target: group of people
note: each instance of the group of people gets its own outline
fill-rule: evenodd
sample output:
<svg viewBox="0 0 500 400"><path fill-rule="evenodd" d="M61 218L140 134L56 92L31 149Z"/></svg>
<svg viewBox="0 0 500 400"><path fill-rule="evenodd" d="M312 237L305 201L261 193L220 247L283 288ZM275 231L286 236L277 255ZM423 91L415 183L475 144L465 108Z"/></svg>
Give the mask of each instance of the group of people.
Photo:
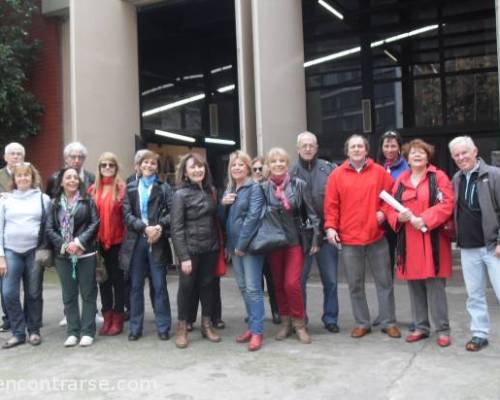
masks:
<svg viewBox="0 0 500 400"><path fill-rule="evenodd" d="M117 156L107 151L100 156L95 175L82 168L88 151L77 141L64 149L65 167L50 177L45 195L41 190L39 174L33 165L24 161L24 148L16 142L5 147L6 167L0 170L0 278L5 329L10 329L13 335L1 347L10 348L28 342L34 345L41 344L43 259L50 248L61 285L67 328L66 347L92 345L96 334L97 295L99 286L104 321L99 335L120 335L128 314L128 340L138 341L143 333L145 281L148 277L158 339L169 340L172 321L166 274L171 254L169 238L180 265L177 298L176 346L183 349L189 345L188 335L201 302L201 334L211 342L218 342L221 306L219 277L230 259L245 308L247 327L235 341L247 344L250 352L263 347L264 316L264 276L270 299L273 322L281 325L274 338L282 341L294 333L302 344L312 343L307 328L306 287L314 259L317 264L323 288L322 321L327 332L338 333L337 269L339 254L345 267L355 325L350 336L361 339L377 325L391 338L401 338L395 315L394 276L408 282L412 323L405 341L412 343L430 337L429 312L441 348L451 344L445 281L452 275L451 239L455 236L461 252L462 267L468 295L467 309L471 317L472 336L465 349L476 352L487 345L490 326L485 292L487 274L500 302L500 232L498 203L500 199L500 170L483 162L470 136L456 137L448 145L459 170L451 181L444 172L432 164L434 147L418 138L403 145L399 134L393 130L382 135L377 160L369 158L369 142L363 135L352 135L345 143L346 160L338 166L318 158L317 136L307 131L297 136L298 161L292 163L284 148L272 148L265 158L254 158L239 150L229 156L226 188L220 196L214 186L206 159L193 151L181 157L175 174L175 189L158 178L159 156L150 150L140 150L135 157L136 173L125 181L120 178ZM374 278L378 303L378 316L372 321L365 292L365 272L368 264ZM96 265L103 262L108 278L97 285ZM379 196L383 190L394 197L389 204ZM24 286L24 300L20 298L21 282Z"/></svg>

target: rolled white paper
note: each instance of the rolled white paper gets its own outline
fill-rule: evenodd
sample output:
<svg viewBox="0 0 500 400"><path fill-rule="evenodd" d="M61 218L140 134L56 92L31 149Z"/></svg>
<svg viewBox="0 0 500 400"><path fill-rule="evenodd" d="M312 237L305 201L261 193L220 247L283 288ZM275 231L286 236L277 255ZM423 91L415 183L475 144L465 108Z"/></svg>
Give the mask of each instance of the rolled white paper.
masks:
<svg viewBox="0 0 500 400"><path fill-rule="evenodd" d="M378 196L398 212L402 212L406 210L406 207L405 207L398 201L392 196L384 190ZM427 227L423 226L420 230L424 233L427 232Z"/></svg>

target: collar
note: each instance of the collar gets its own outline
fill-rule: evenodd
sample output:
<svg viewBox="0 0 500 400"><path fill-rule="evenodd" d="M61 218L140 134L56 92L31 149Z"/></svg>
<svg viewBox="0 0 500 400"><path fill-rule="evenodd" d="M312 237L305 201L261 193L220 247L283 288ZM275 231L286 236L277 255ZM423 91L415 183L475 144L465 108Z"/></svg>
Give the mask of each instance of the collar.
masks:
<svg viewBox="0 0 500 400"><path fill-rule="evenodd" d="M352 163L350 159L348 159L348 162L349 166L355 170L359 173L364 169L365 169L368 164L368 158L366 158L361 166L362 167L357 167Z"/></svg>
<svg viewBox="0 0 500 400"><path fill-rule="evenodd" d="M312 160L308 161L304 160L299 154L299 162L302 167L307 170L311 170L316 166L317 160L317 153L314 158Z"/></svg>

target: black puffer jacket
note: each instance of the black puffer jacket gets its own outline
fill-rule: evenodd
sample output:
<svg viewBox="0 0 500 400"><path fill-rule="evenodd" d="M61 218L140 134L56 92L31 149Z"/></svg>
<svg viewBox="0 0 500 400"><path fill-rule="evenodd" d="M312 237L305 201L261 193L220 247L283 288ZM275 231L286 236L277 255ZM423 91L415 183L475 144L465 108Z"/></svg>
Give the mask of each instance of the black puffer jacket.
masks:
<svg viewBox="0 0 500 400"><path fill-rule="evenodd" d="M320 246L320 222L314 208L311 193L307 188L306 182L299 178L292 177L285 187L285 193L290 205L290 210L285 210L281 202L275 196L275 190L269 180L261 184L265 194L267 204L279 208L284 215L282 219L283 228L289 241L289 246L301 245L301 225L307 223L311 236L309 246ZM304 250L309 252L309 248Z"/></svg>
<svg viewBox="0 0 500 400"><path fill-rule="evenodd" d="M168 242L168 234L170 226L170 214L172 203L172 188L166 183L156 181L153 185L148 203L148 220L149 226L161 225L162 229L162 235L158 241L151 246L152 255L155 263L164 266L169 262L170 256L170 248ZM147 226L141 218L139 194L138 189L138 181L132 181L127 186L126 193L123 204L123 212L126 229L126 235L120 251L120 267L125 271L129 270L134 249L139 236L143 235Z"/></svg>
<svg viewBox="0 0 500 400"><path fill-rule="evenodd" d="M99 219L95 203L90 197L85 196L79 200L74 217L74 222L73 237L78 239L85 249L84 254L91 253L96 251L96 238L99 225ZM55 255L60 255L64 240L62 236L60 223L58 215L61 208L59 199L53 199L52 204L51 211L48 213L45 232L54 250Z"/></svg>
<svg viewBox="0 0 500 400"><path fill-rule="evenodd" d="M174 194L171 218L171 235L175 251L180 261L188 261L192 255L218 250L219 246L216 227L215 225L217 208L215 191L202 190L199 186L185 182Z"/></svg>

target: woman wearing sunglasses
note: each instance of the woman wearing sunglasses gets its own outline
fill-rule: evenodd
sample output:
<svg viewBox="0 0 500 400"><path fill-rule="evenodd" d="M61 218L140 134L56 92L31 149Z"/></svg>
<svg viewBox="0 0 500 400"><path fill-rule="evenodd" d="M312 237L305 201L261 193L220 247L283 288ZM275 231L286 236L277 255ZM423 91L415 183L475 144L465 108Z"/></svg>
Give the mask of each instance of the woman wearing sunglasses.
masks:
<svg viewBox="0 0 500 400"><path fill-rule="evenodd" d="M88 190L96 204L100 221L98 236L99 249L109 278L104 282L99 284L104 322L99 332L100 335L116 335L122 333L124 320L124 302L125 286L123 272L119 267L119 252L124 236L123 210L122 206L125 193L125 184L118 174L119 169L117 157L113 153L105 152L99 157L96 178L96 182Z"/></svg>

